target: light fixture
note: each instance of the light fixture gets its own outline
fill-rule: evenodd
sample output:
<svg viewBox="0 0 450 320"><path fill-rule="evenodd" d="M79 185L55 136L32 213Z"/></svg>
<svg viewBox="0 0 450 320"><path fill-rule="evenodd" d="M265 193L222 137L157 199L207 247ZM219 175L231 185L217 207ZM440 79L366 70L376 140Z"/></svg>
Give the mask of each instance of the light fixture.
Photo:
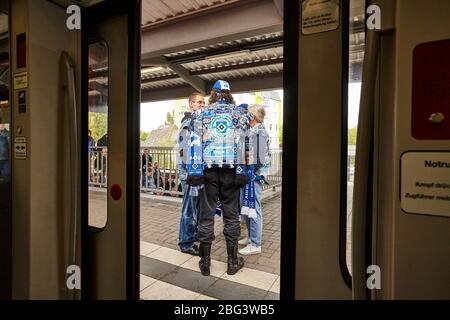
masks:
<svg viewBox="0 0 450 320"><path fill-rule="evenodd" d="M244 50L227 53L214 55L206 57L206 60L213 61L221 60L226 59L239 57L249 55L251 52L251 50L247 49L248 50Z"/></svg>
<svg viewBox="0 0 450 320"><path fill-rule="evenodd" d="M163 67L151 67L147 68L141 69L141 75L163 70L166 68Z"/></svg>

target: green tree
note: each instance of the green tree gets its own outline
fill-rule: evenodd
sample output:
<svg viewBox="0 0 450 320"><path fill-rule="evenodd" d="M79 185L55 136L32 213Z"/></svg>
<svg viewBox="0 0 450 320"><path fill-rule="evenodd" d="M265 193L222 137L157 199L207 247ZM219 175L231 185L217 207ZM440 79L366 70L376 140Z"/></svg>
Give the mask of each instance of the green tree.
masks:
<svg viewBox="0 0 450 320"><path fill-rule="evenodd" d="M356 145L357 141L357 127L356 127L349 129L348 134L348 144L351 145Z"/></svg>
<svg viewBox="0 0 450 320"><path fill-rule="evenodd" d="M89 112L89 128L92 132L92 136L96 142L104 135L107 133L107 113Z"/></svg>
<svg viewBox="0 0 450 320"><path fill-rule="evenodd" d="M167 123L170 124L174 124L174 110L172 113L168 112L167 115Z"/></svg>
<svg viewBox="0 0 450 320"><path fill-rule="evenodd" d="M149 135L149 132L147 132L141 131L140 136L140 140L142 141L146 141L149 137L150 133Z"/></svg>
<svg viewBox="0 0 450 320"><path fill-rule="evenodd" d="M283 130L282 113L282 104L280 100L278 103L278 141L279 145L282 145L283 143Z"/></svg>

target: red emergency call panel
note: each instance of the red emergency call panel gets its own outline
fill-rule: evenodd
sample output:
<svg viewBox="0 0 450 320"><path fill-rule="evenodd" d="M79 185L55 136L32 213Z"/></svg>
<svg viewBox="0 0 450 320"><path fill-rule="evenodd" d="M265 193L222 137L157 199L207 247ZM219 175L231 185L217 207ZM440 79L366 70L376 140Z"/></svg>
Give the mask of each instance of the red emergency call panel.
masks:
<svg viewBox="0 0 450 320"><path fill-rule="evenodd" d="M414 50L413 57L413 81L412 104L412 136L417 139L422 140L445 140L450 139L450 39L448 40L419 44Z"/></svg>
<svg viewBox="0 0 450 320"><path fill-rule="evenodd" d="M23 33L16 36L16 51L17 55L16 59L17 63L17 67L18 69L26 67L27 61L26 51L27 47L26 40L26 35L27 34Z"/></svg>

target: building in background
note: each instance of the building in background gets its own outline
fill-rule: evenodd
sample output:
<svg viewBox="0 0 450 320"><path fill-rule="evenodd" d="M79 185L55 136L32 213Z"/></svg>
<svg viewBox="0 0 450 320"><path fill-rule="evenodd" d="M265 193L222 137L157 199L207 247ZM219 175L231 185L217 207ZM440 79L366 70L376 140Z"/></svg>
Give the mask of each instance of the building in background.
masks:
<svg viewBox="0 0 450 320"><path fill-rule="evenodd" d="M270 148L274 150L278 149L282 149L282 129L283 107L281 97L279 91L266 91L262 92L258 92L238 94L234 94L235 99L237 104L245 103L249 104L258 104L266 106L266 116L264 122L266 128L269 133L270 139Z"/></svg>
<svg viewBox="0 0 450 320"><path fill-rule="evenodd" d="M148 135L144 141L140 141L142 146L161 146L168 147L176 145L176 139L174 139L175 134L180 126L182 118L184 117L185 112L189 112L189 107L188 98L184 98L165 102L165 108L158 108L158 102L154 103L153 110L148 114L149 120L143 119L144 123L151 120L162 119L156 128L148 132ZM266 115L264 123L270 137L270 149L275 150L282 149L282 122L283 114L282 91L264 91L262 92L241 93L233 94L237 104L258 104L266 106ZM208 101L208 95L204 98ZM165 113L163 114L155 114L157 113Z"/></svg>

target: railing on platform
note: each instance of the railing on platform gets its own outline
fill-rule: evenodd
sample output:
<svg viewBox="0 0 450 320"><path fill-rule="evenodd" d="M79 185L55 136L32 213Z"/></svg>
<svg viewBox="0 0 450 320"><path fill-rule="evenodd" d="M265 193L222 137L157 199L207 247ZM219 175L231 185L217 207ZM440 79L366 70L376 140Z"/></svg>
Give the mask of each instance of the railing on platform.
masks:
<svg viewBox="0 0 450 320"><path fill-rule="evenodd" d="M356 153L356 146L354 145L349 145L348 147L348 151L347 170L347 182L353 182L354 180L355 159Z"/></svg>
<svg viewBox="0 0 450 320"><path fill-rule="evenodd" d="M179 172L177 168L177 149L169 147L150 147L146 148L142 147L140 153L140 174L141 192L150 193L160 195L181 196L182 194ZM108 172L108 156L107 147L92 147L89 152L89 185L93 187L107 188ZM269 169L269 173L266 177L270 185L265 185L263 189L280 187L282 180L282 150L271 150L271 165ZM144 149L148 149L148 156L144 156Z"/></svg>
<svg viewBox="0 0 450 320"><path fill-rule="evenodd" d="M140 157L140 174L141 192L150 193L161 195L180 196L182 195L179 171L177 168L177 152L176 148L166 147L150 147L146 148L141 148ZM93 187L107 188L108 156L107 147L93 147L89 153L89 185ZM267 189L281 187L282 183L282 150L271 150L271 164L267 178L269 185L264 185L263 190ZM348 152L347 181L352 183L354 178L355 150L355 146L349 146ZM144 149L148 149L148 153L149 157L144 157Z"/></svg>

